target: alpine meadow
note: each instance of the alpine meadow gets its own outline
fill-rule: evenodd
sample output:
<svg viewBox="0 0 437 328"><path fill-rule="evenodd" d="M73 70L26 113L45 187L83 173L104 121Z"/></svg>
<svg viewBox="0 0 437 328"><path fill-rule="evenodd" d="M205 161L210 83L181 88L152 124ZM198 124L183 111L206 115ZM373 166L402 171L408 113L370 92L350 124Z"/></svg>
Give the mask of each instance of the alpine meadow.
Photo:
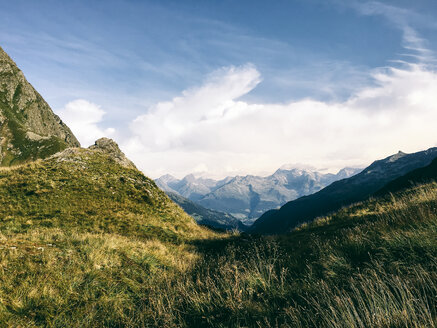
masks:
<svg viewBox="0 0 437 328"><path fill-rule="evenodd" d="M53 0L0 2L0 327L135 327L382 328L437 328L437 47L436 4L432 1L357 0L225 1L126 0L57 2Z"/></svg>

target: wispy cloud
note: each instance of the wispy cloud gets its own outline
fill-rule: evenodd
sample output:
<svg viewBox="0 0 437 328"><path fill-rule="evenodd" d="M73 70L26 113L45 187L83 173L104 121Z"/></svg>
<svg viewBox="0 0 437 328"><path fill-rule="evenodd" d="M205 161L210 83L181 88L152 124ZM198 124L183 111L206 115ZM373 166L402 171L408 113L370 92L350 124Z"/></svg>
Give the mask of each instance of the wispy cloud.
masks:
<svg viewBox="0 0 437 328"><path fill-rule="evenodd" d="M414 12L413 11L376 1L368 1L364 2L352 1L347 2L342 2L343 5L351 6L361 14L366 15L377 15L385 17L392 25L402 31L403 43L403 47L416 53L406 55L413 56L422 61L434 61L433 53L426 47L426 40L422 38L414 27L414 24L418 22L422 25L437 27L434 21L427 24L425 22L429 21L428 17Z"/></svg>

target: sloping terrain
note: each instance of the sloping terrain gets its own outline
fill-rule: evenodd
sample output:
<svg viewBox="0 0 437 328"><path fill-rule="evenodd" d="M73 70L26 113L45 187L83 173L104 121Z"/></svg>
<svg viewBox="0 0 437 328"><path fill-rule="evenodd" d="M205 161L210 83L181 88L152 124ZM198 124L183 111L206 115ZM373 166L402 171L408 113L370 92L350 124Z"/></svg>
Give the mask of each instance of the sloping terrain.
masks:
<svg viewBox="0 0 437 328"><path fill-rule="evenodd" d="M389 182L415 169L429 165L433 159L437 157L437 148L431 148L427 150L411 154L406 154L401 152L381 160L376 161L360 173L352 177L335 182L315 194L299 198L284 205L278 210L272 210L265 213L255 222L251 228L251 232L258 233L284 233L289 231L301 223L312 220L318 216L325 215L342 207L365 199L377 191Z"/></svg>
<svg viewBox="0 0 437 328"><path fill-rule="evenodd" d="M175 193L170 192L166 192L170 199L171 199L177 204L188 214L194 218L198 224L204 225L210 227L218 229L228 230L232 230L245 231L248 227L246 226L237 219L229 214L221 212L208 209L201 206L194 202Z"/></svg>
<svg viewBox="0 0 437 328"><path fill-rule="evenodd" d="M437 180L437 159L434 159L429 165L422 168L419 168L409 172L406 174L390 182L374 194L377 196L386 194L390 192L396 192L400 190L405 189L412 187L416 185L427 183Z"/></svg>
<svg viewBox="0 0 437 328"><path fill-rule="evenodd" d="M334 328L437 327L437 184L431 183L383 198L373 199L341 210L331 215L301 226L287 235L250 237L244 236L229 241L226 248L221 247L215 252L209 251L191 272L180 275L176 284L162 283L158 296L171 300L165 317L167 326L198 327L295 327Z"/></svg>
<svg viewBox="0 0 437 328"><path fill-rule="evenodd" d="M0 192L4 219L0 220L0 322L7 326L46 327L88 327L107 326L140 327L144 326L175 327L433 327L437 324L437 184L431 183L354 205L300 227L287 235L261 237L218 235L200 227L149 180L118 156L112 156L98 147L93 150L72 149L51 158L11 169L1 169Z"/></svg>
<svg viewBox="0 0 437 328"><path fill-rule="evenodd" d="M125 325L134 320L142 312L150 314L144 307L143 295L154 279L159 277L159 272L171 273L188 269L198 255L194 243L205 239L214 241L216 234L200 226L158 188L153 181L144 176L119 150L115 143L107 139L101 139L90 149L70 148L47 159L0 170L0 326L63 326L114 326Z"/></svg>
<svg viewBox="0 0 437 328"><path fill-rule="evenodd" d="M45 158L68 147L80 147L79 143L70 130L52 111L49 106L34 88L28 83L23 74L9 56L0 48L0 166L7 166L41 158Z"/></svg>

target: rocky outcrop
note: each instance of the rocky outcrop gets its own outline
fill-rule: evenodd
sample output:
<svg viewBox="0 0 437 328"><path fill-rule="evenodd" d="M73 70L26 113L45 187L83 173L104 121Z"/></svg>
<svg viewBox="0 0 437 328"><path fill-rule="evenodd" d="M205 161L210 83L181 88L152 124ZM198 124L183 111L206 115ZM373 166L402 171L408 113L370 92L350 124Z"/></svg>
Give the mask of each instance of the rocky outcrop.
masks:
<svg viewBox="0 0 437 328"><path fill-rule="evenodd" d="M96 141L94 145L90 146L89 149L94 150L100 151L108 154L118 163L123 166L127 168L132 168L136 169L134 163L128 159L125 155L119 148L117 143L111 139L107 138L101 138Z"/></svg>
<svg viewBox="0 0 437 328"><path fill-rule="evenodd" d="M4 166L16 164L30 160L47 157L68 147L79 147L80 144L66 124L55 114L41 96L26 79L21 71L10 57L0 48L0 164Z"/></svg>
<svg viewBox="0 0 437 328"><path fill-rule="evenodd" d="M95 155L95 153L100 153L106 157L108 157L118 164L126 168L137 169L133 162L128 159L125 155L119 148L116 142L111 139L105 138L99 138L95 143L95 144L86 149L84 148L68 148L51 156L57 162L73 162L80 166L86 167L88 165L86 163L89 158Z"/></svg>

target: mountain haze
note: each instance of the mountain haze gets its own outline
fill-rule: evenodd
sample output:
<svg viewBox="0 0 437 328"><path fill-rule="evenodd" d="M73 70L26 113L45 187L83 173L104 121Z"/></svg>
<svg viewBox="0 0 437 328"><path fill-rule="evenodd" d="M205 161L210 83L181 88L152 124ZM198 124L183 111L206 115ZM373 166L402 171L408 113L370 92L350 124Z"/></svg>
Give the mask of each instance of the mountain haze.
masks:
<svg viewBox="0 0 437 328"><path fill-rule="evenodd" d="M17 164L39 158L45 158L68 147L80 147L79 143L70 130L52 110L37 91L31 86L15 63L0 46L0 165L5 166Z"/></svg>
<svg viewBox="0 0 437 328"><path fill-rule="evenodd" d="M268 233L268 234L288 232L299 224L313 219L318 216L325 215L342 207L365 199L377 191L389 182L415 169L429 165L437 155L437 148L431 148L427 150L411 154L400 152L381 160L376 161L357 175L333 183L327 187L314 194L302 197L293 201L287 203L278 210L270 210L263 214L259 219L255 221L250 231L256 233Z"/></svg>
<svg viewBox="0 0 437 328"><path fill-rule="evenodd" d="M358 173L362 169L352 168L344 168L336 174L325 174L307 169L284 169L280 168L272 175L265 177L249 175L245 176L228 177L218 181L212 179L198 178L191 174L180 180L168 175L163 176L155 181L165 191L179 194L197 203L206 208L221 212L228 213L246 223L250 223L268 210L276 208L293 199L316 192L334 181L345 178Z"/></svg>
<svg viewBox="0 0 437 328"><path fill-rule="evenodd" d="M197 223L203 225L217 229L230 230L246 231L248 227L244 225L241 221L229 214L205 208L198 204L178 194L171 192L166 192L169 198L181 207L184 211L195 219Z"/></svg>

